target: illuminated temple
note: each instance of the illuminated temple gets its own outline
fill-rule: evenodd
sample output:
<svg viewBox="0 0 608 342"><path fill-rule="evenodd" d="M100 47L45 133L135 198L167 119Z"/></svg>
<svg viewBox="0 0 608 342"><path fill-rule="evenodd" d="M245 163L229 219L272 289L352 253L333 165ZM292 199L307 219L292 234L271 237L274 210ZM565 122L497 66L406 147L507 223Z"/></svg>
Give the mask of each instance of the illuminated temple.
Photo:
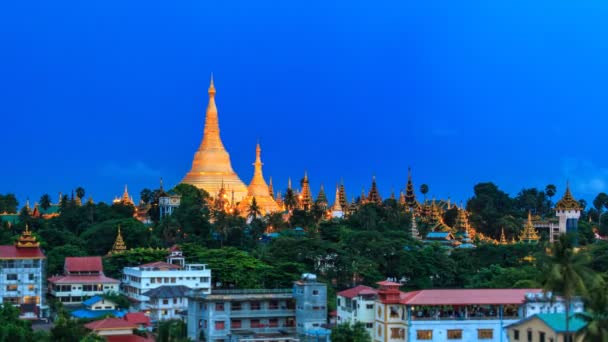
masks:
<svg viewBox="0 0 608 342"><path fill-rule="evenodd" d="M234 197L234 201L239 202L248 195L248 189L232 168L229 154L224 147L220 137L220 133L217 108L215 102L215 96L216 92L212 77L208 91L209 95L209 102L207 107L203 138L198 150L195 152L191 169L186 175L182 181L182 183L193 185L208 192L212 196L216 196L223 188Z"/></svg>
<svg viewBox="0 0 608 342"><path fill-rule="evenodd" d="M254 163L254 175L248 187L248 191L247 195L239 204L239 212L246 215L253 199L255 198L257 206L259 207L262 215L268 214L274 212L280 211L280 208L272 196L269 187L264 179L262 171L261 152L261 148L258 142L256 149L256 159Z"/></svg>

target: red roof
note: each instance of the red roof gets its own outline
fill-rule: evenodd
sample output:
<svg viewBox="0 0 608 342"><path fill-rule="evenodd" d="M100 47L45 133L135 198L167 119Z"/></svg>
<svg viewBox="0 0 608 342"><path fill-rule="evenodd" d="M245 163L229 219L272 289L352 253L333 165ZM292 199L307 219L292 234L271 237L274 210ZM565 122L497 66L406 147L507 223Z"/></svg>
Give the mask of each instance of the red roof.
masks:
<svg viewBox="0 0 608 342"><path fill-rule="evenodd" d="M387 281L383 281L381 282L377 282L378 285L383 286L401 286L401 284L395 282Z"/></svg>
<svg viewBox="0 0 608 342"><path fill-rule="evenodd" d="M151 324L149 317L147 316L142 312L135 312L131 313L128 313L122 318L132 324L150 326Z"/></svg>
<svg viewBox="0 0 608 342"><path fill-rule="evenodd" d="M132 334L133 335L114 335L104 336L107 342L152 342L156 341L152 338L147 338Z"/></svg>
<svg viewBox="0 0 608 342"><path fill-rule="evenodd" d="M524 303L526 293L538 293L543 291L540 289L435 289L433 290L424 290L402 293L400 303L408 305L488 305L492 304L496 305L505 304L520 304Z"/></svg>
<svg viewBox="0 0 608 342"><path fill-rule="evenodd" d="M93 275L89 276L75 275L69 275L67 276L55 276L47 279L49 282L55 284L64 284L87 283L106 283L117 284L121 281L111 278L107 277L104 275Z"/></svg>
<svg viewBox="0 0 608 342"><path fill-rule="evenodd" d="M103 330L119 330L134 329L138 327L132 323L126 321L126 320L115 318L107 318L105 319L91 322L84 325L87 328L94 331Z"/></svg>
<svg viewBox="0 0 608 342"><path fill-rule="evenodd" d="M138 266L138 267L143 268L159 268L161 269L166 268L177 269L181 269L182 267L178 265L172 264L166 262L158 261L159 262L154 262Z"/></svg>
<svg viewBox="0 0 608 342"><path fill-rule="evenodd" d="M42 259L46 258L44 254L40 248L36 247L21 247L19 248L15 246L11 245L0 246L0 259Z"/></svg>
<svg viewBox="0 0 608 342"><path fill-rule="evenodd" d="M102 261L101 257L97 256L91 257L66 257L64 267L66 272L82 272L91 271L102 272L103 270Z"/></svg>
<svg viewBox="0 0 608 342"><path fill-rule="evenodd" d="M377 292L378 291L370 287L362 285L360 285L353 288L342 291L336 294L339 296L351 299L362 294L376 294ZM361 292L366 292L364 293Z"/></svg>

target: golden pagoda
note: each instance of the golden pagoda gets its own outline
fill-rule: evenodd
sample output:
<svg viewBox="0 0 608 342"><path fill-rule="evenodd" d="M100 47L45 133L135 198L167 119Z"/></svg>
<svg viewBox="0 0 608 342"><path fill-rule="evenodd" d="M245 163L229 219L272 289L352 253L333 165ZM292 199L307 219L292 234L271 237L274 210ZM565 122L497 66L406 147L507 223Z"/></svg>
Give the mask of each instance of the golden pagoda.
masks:
<svg viewBox="0 0 608 342"><path fill-rule="evenodd" d="M302 189L301 193L298 198L300 204L300 208L304 210L309 210L311 206L313 201L312 198L312 194L310 188L307 172L305 172L304 177L302 181Z"/></svg>
<svg viewBox="0 0 608 342"><path fill-rule="evenodd" d="M277 195L275 201L281 210L284 211L285 209L284 203L282 198L282 194L280 190L277 193Z"/></svg>
<svg viewBox="0 0 608 342"><path fill-rule="evenodd" d="M367 201L371 203L376 203L374 204L381 205L382 203L382 199L377 188L376 181L376 177L374 176L373 175L372 182L369 193L367 197Z"/></svg>
<svg viewBox="0 0 608 342"><path fill-rule="evenodd" d="M555 209L559 211L571 210L575 210L580 211L581 209L580 203L576 200L575 199L571 193L569 185L569 183L567 183L566 190L563 197L556 203Z"/></svg>
<svg viewBox="0 0 608 342"><path fill-rule="evenodd" d="M338 213L343 213L343 208L341 204L340 191L340 187L337 183L336 188L335 200L333 206L331 207L331 211L334 212Z"/></svg>
<svg viewBox="0 0 608 342"><path fill-rule="evenodd" d="M121 253L127 250L127 248L124 242L121 232L121 229L119 225L117 231L117 236L112 248L108 253L108 257L110 255Z"/></svg>
<svg viewBox="0 0 608 342"><path fill-rule="evenodd" d="M229 190L234 191L234 198L238 202L247 196L249 190L233 170L231 164L230 157L223 144L220 137L220 133L217 108L215 102L215 96L216 92L212 76L208 92L209 94L209 102L207 107L203 138L198 150L195 152L191 169L186 175L181 183L189 184L206 191L211 195L217 194L219 192L223 182Z"/></svg>
<svg viewBox="0 0 608 342"><path fill-rule="evenodd" d="M36 248L40 246L40 244L37 240L35 236L34 237L29 229L29 227L27 223L24 232L19 237L17 242L16 243L16 247L19 248Z"/></svg>
<svg viewBox="0 0 608 342"><path fill-rule="evenodd" d="M342 208L342 210L346 210L348 206L349 202L348 202L346 194L344 185L342 179L341 181L339 191L339 199L340 205Z"/></svg>
<svg viewBox="0 0 608 342"><path fill-rule="evenodd" d="M504 232L504 228L505 227L501 228L501 232L499 244L502 245L506 245L508 244L508 240L507 242L506 237Z"/></svg>
<svg viewBox="0 0 608 342"><path fill-rule="evenodd" d="M120 203L126 205L133 205L134 207L134 202L131 196L129 195L128 191L128 187L125 183L123 194L120 198L118 197L116 197L113 201L114 204L116 204Z"/></svg>
<svg viewBox="0 0 608 342"><path fill-rule="evenodd" d="M268 187L269 191L269 195L274 199L275 199L275 196L273 186L272 177L269 178L269 183Z"/></svg>
<svg viewBox="0 0 608 342"><path fill-rule="evenodd" d="M315 201L316 204L319 205L320 208L324 210L327 209L328 205L328 203L327 196L326 196L323 184L322 185L321 183L319 192Z"/></svg>
<svg viewBox="0 0 608 342"><path fill-rule="evenodd" d="M455 233L461 233L468 232L469 228L470 228L467 213L465 209L461 206L458 210L458 215L455 223L454 228Z"/></svg>
<svg viewBox="0 0 608 342"><path fill-rule="evenodd" d="M536 243L539 239L539 237L533 225L532 220L531 212L529 210L528 217L528 218L523 231L522 232L519 238L520 241L526 243Z"/></svg>
<svg viewBox="0 0 608 342"><path fill-rule="evenodd" d="M411 168L408 168L408 179L406 187L405 199L404 197L405 202L410 208L417 209L421 206L420 205L416 199L415 194L415 192L412 180Z"/></svg>
<svg viewBox="0 0 608 342"><path fill-rule="evenodd" d="M280 211L280 208L274 199L270 195L268 186L263 177L262 171L261 152L260 144L258 143L256 147L256 159L254 163L254 174L249 186L247 196L238 204L238 210L244 215L246 215L254 197L256 202L256 203L263 215Z"/></svg>
<svg viewBox="0 0 608 342"><path fill-rule="evenodd" d="M433 227L430 229L434 232L450 232L452 229L444 222L442 214L434 199L433 200L431 204L431 222L433 223Z"/></svg>

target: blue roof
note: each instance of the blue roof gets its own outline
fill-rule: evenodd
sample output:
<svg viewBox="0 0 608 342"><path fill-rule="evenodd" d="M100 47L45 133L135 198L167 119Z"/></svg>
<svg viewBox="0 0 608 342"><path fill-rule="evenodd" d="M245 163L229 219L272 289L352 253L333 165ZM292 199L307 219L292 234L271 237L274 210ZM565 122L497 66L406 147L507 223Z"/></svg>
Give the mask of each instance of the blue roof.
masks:
<svg viewBox="0 0 608 342"><path fill-rule="evenodd" d="M298 231L303 231L305 230L301 227L297 227L293 230Z"/></svg>
<svg viewBox="0 0 608 342"><path fill-rule="evenodd" d="M464 243L460 245L456 248L475 248L477 247L473 244L469 243Z"/></svg>
<svg viewBox="0 0 608 342"><path fill-rule="evenodd" d="M331 330L330 329L320 328L311 328L313 329L309 329L305 330L305 335L312 336L328 336L331 334Z"/></svg>
<svg viewBox="0 0 608 342"><path fill-rule="evenodd" d="M451 234L448 232L429 232L426 237L427 239L430 238L438 238L436 239L442 238L446 238Z"/></svg>
<svg viewBox="0 0 608 342"><path fill-rule="evenodd" d="M83 309L73 310L70 314L76 318L85 318L92 319L97 318L108 315L111 315L117 318L122 318L126 313L125 311L115 310L93 310Z"/></svg>
<svg viewBox="0 0 608 342"><path fill-rule="evenodd" d="M82 302L85 306L91 306L96 303L102 300L103 298L103 297L96 295Z"/></svg>

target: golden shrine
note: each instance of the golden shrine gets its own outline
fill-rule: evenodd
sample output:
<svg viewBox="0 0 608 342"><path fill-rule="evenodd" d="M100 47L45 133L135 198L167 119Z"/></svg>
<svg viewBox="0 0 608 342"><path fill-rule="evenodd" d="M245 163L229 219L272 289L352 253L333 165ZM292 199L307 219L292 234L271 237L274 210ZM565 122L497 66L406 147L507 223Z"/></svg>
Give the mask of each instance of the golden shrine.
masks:
<svg viewBox="0 0 608 342"><path fill-rule="evenodd" d="M206 191L212 196L219 193L223 185L229 193L232 193L236 202L240 201L247 196L248 192L247 188L232 168L229 154L224 147L220 137L220 133L217 108L216 109L215 96L216 92L212 76L208 92L209 94L209 102L207 107L203 138L198 150L195 152L191 169L186 175L181 183L189 184Z"/></svg>
<svg viewBox="0 0 608 342"><path fill-rule="evenodd" d="M239 204L238 208L241 215L246 216L252 201L254 197L259 208L262 215L268 214L274 212L280 211L280 208L272 196L268 186L264 179L262 171L261 152L260 144L258 143L256 147L256 159L254 163L254 175L248 187L247 195Z"/></svg>

